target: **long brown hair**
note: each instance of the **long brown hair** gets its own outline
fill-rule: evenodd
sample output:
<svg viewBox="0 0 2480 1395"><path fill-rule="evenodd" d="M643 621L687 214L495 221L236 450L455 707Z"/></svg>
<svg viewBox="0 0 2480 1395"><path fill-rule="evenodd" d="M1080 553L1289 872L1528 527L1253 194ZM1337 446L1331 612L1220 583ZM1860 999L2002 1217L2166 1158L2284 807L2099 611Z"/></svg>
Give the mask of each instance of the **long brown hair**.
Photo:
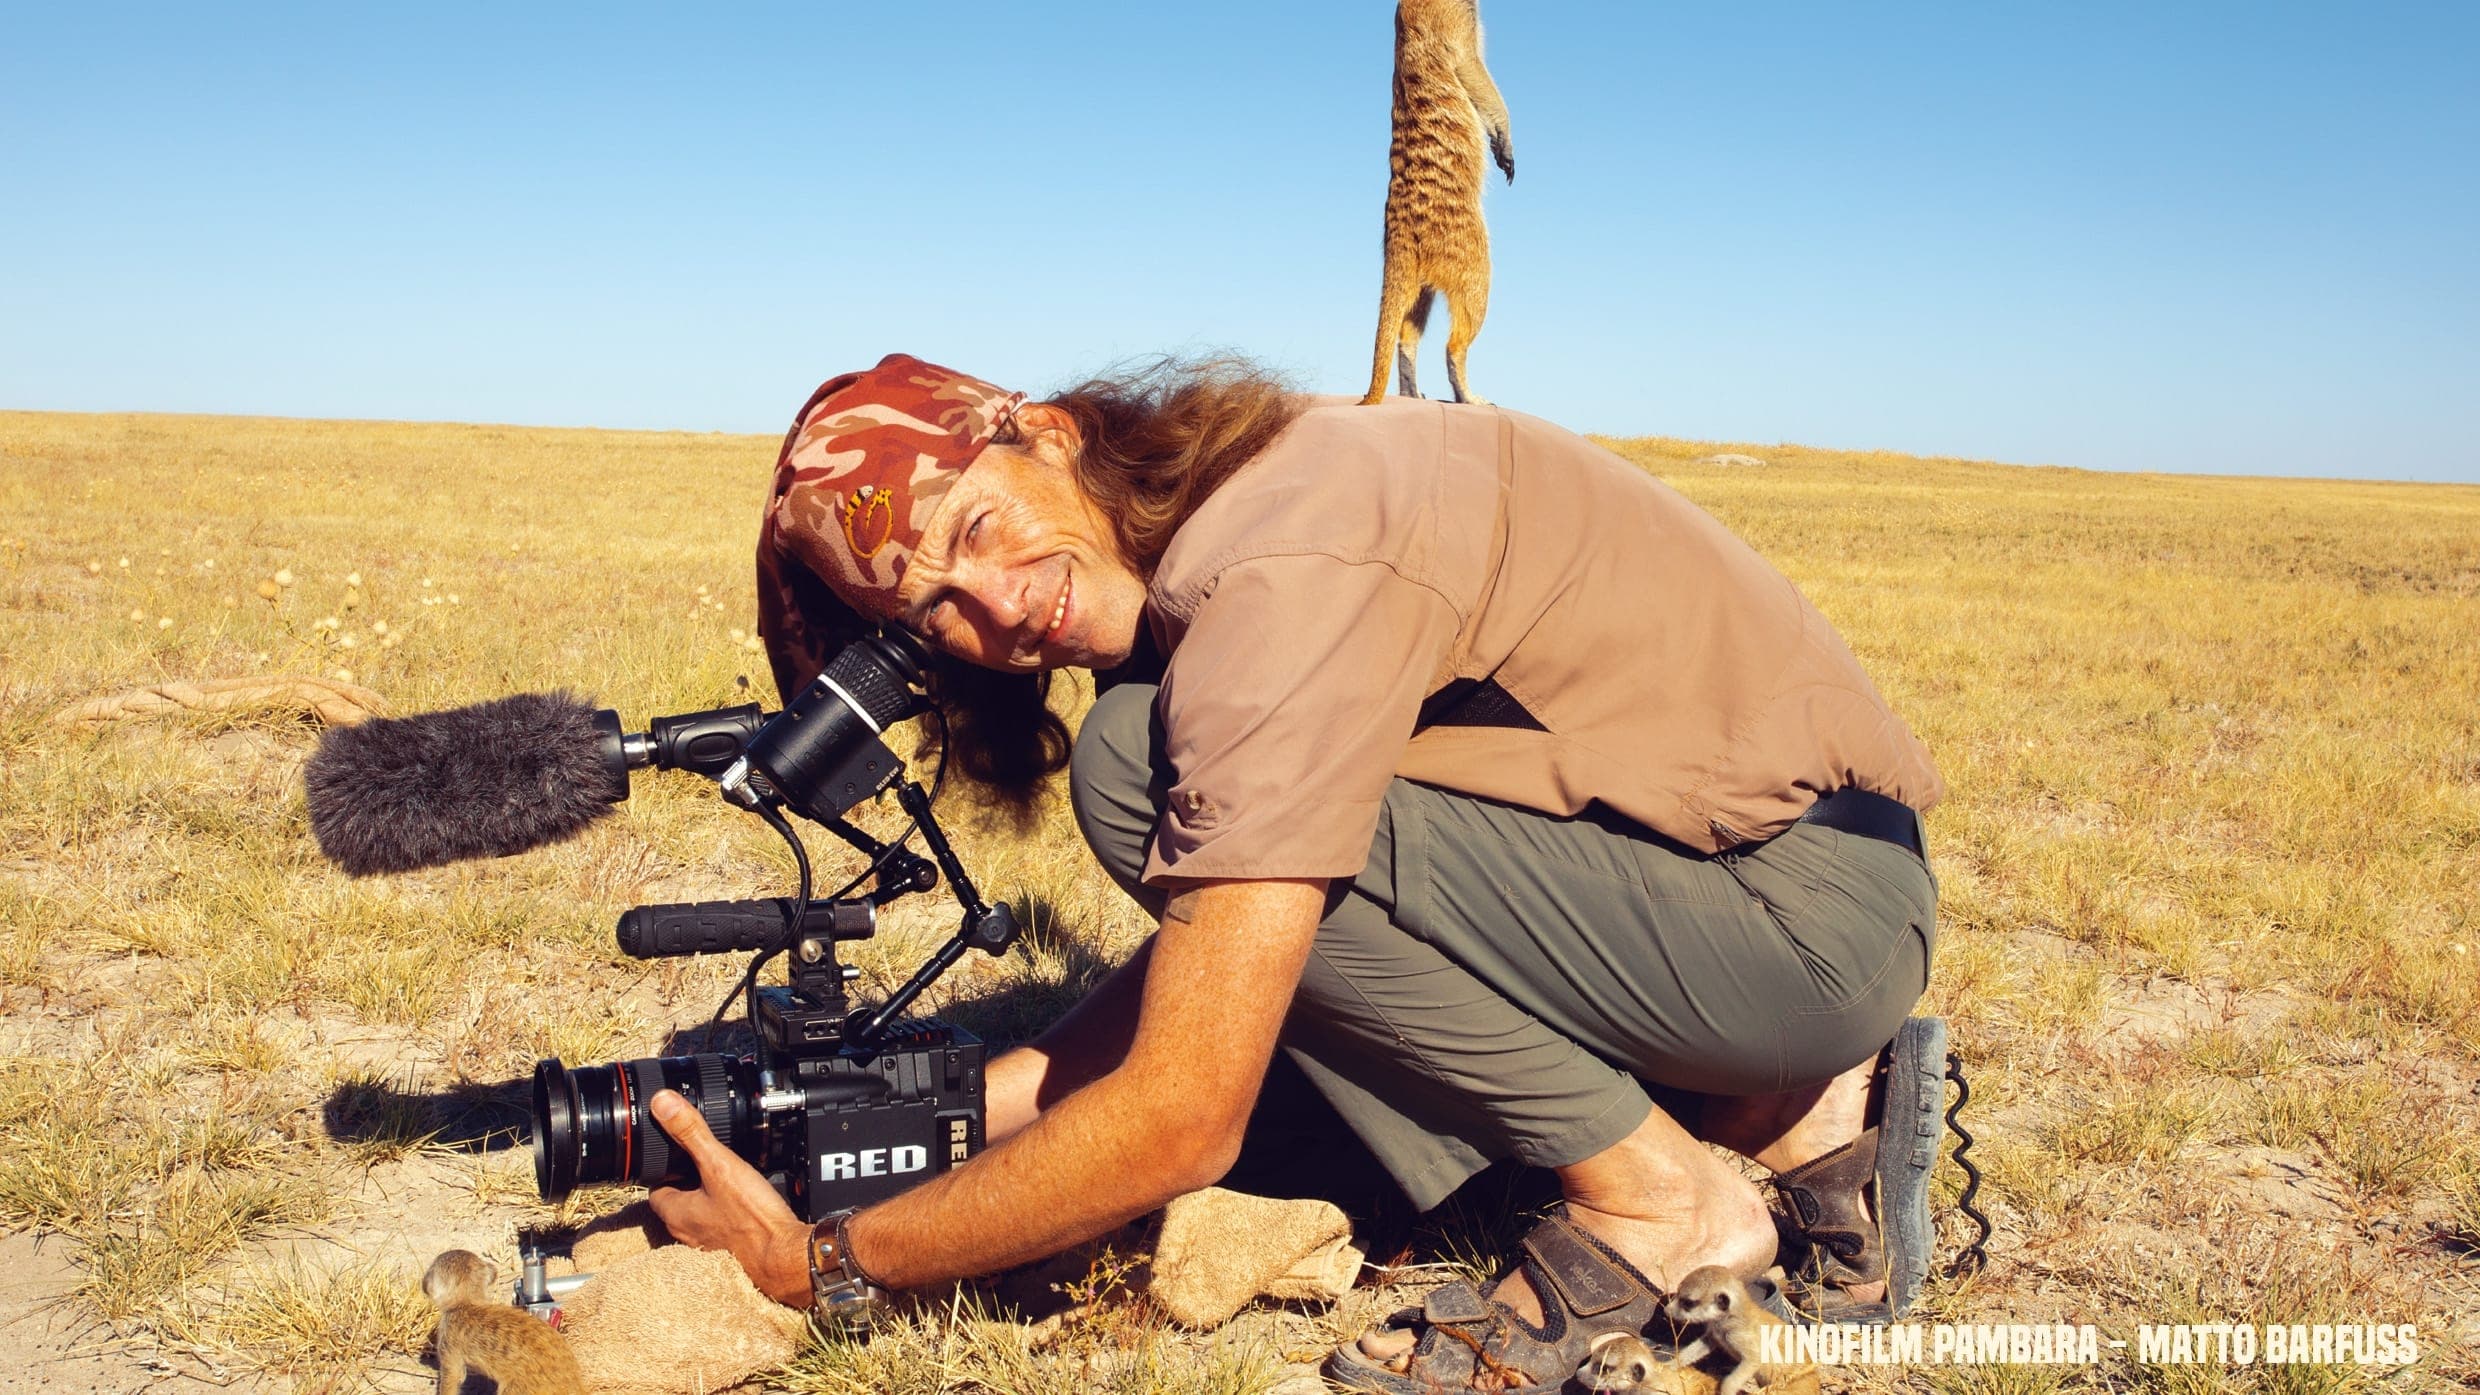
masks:
<svg viewBox="0 0 2480 1395"><path fill-rule="evenodd" d="M1112 525L1123 558L1150 580L1177 530L1214 491L1276 439L1305 408L1305 400L1265 369L1240 358L1184 359L1167 356L1107 371L1045 399L1075 420L1081 443L1074 469L1078 484ZM1065 723L1049 706L1052 674L1006 674L941 655L933 660L931 687L947 716L946 756L960 773L1018 814L1029 812L1045 780L1066 766L1072 744ZM1012 426L1002 429L996 444L1022 444Z"/></svg>

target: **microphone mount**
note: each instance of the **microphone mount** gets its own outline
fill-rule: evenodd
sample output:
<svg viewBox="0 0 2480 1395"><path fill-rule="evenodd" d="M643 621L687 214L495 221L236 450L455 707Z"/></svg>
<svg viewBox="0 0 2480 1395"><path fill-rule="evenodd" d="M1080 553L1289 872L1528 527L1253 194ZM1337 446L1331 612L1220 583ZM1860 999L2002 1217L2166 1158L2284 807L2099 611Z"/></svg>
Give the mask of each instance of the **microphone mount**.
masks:
<svg viewBox="0 0 2480 1395"><path fill-rule="evenodd" d="M971 949L1003 955L1021 930L1010 907L985 902L933 813L934 796L912 779L882 738L885 726L930 707L911 684L919 679L920 650L907 637L854 644L782 711L771 715L752 704L658 718L643 732L628 734L608 708L595 714L604 760L625 798L629 770L648 768L687 770L713 779L726 800L763 817L791 842L798 862L808 857L783 811L799 814L869 858L871 889L858 897L812 899L796 909L792 898L636 908L622 916L617 932L624 952L643 958L734 949L787 953L788 988L759 990L751 1013L771 1051L792 1052L826 1041L867 1048L899 1024L904 1010ZM878 909L903 896L933 890L944 876L963 914L958 931L895 992L876 1008L849 1011L845 989L854 972L838 964L833 944L874 934ZM913 827L891 845L848 821L851 809L892 789ZM905 846L916 829L931 850L927 858Z"/></svg>

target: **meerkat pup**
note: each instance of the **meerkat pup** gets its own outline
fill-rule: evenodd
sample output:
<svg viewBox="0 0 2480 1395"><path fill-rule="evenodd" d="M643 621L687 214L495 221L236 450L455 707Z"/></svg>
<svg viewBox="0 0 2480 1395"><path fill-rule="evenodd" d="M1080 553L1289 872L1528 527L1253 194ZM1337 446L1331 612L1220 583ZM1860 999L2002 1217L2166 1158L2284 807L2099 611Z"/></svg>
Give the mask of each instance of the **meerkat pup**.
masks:
<svg viewBox="0 0 2480 1395"><path fill-rule="evenodd" d="M1692 1365L1710 1352L1719 1352L1735 1362L1733 1369L1719 1380L1716 1395L1741 1395L1752 1383L1780 1395L1815 1395L1821 1384L1814 1364L1760 1364L1762 1330L1768 1326L1789 1327L1783 1319L1764 1308L1741 1279L1723 1267L1710 1265L1691 1271L1678 1284L1664 1311L1675 1324L1700 1326L1699 1336L1677 1354L1680 1366Z"/></svg>
<svg viewBox="0 0 2480 1395"><path fill-rule="evenodd" d="M467 1250L450 1250L437 1257L424 1277L423 1291L441 1312L435 1342L439 1374L438 1395L458 1395L469 1369L490 1377L503 1395L584 1395L582 1372L565 1340L545 1322L514 1306L496 1301L491 1292L495 1269L487 1260Z"/></svg>
<svg viewBox="0 0 2480 1395"><path fill-rule="evenodd" d="M1641 1336L1616 1330L1594 1337L1588 1357L1575 1374L1577 1382L1598 1395L1712 1395L1716 1388L1713 1379L1687 1365L1660 1360Z"/></svg>
<svg viewBox="0 0 2480 1395"><path fill-rule="evenodd" d="M1491 278L1488 241L1482 215L1484 141L1509 182L1514 174L1508 111L1484 64L1477 0L1400 0L1397 12L1389 186L1385 205L1382 299L1367 406L1384 399L1389 361L1396 362L1401 394L1418 397L1414 359L1436 295L1446 296L1452 321L1446 352L1450 384L1459 402L1484 403L1467 385L1466 352L1486 318Z"/></svg>

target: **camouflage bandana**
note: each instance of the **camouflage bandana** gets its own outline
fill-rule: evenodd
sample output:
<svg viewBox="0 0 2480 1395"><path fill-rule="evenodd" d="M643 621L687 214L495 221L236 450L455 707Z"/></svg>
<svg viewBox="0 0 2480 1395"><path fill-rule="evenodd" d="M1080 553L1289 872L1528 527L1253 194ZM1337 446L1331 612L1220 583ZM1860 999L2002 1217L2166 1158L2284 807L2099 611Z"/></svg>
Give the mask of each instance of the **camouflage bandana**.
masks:
<svg viewBox="0 0 2480 1395"><path fill-rule="evenodd" d="M897 588L940 500L1026 397L899 353L886 357L872 370L835 377L817 389L796 419L780 455L762 530L761 549L799 561L863 616L885 621L898 613Z"/></svg>

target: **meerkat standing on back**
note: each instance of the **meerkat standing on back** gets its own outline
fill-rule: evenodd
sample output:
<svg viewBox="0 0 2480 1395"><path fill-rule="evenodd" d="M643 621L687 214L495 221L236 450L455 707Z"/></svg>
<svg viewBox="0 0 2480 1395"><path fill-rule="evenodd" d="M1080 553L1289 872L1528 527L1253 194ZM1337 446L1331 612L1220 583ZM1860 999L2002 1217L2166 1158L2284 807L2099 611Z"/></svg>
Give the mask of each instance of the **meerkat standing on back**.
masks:
<svg viewBox="0 0 2480 1395"><path fill-rule="evenodd" d="M441 1312L435 1343L439 1375L438 1395L458 1395L469 1369L492 1378L502 1395L584 1395L582 1372L565 1340L545 1322L514 1306L494 1301L490 1291L494 1270L488 1261L470 1251L452 1250L439 1255L424 1277L423 1290Z"/></svg>
<svg viewBox="0 0 2480 1395"><path fill-rule="evenodd" d="M1508 111L1484 65L1477 0L1401 0L1397 13L1389 187L1385 206L1384 283L1371 382L1364 406L1383 400L1390 360L1397 362L1401 394L1416 397L1415 356L1435 295L1445 294L1452 322L1447 349L1449 379L1457 401L1483 403L1466 384L1465 354L1486 318L1491 276L1487 235L1482 216L1483 141L1509 181L1514 177Z"/></svg>

